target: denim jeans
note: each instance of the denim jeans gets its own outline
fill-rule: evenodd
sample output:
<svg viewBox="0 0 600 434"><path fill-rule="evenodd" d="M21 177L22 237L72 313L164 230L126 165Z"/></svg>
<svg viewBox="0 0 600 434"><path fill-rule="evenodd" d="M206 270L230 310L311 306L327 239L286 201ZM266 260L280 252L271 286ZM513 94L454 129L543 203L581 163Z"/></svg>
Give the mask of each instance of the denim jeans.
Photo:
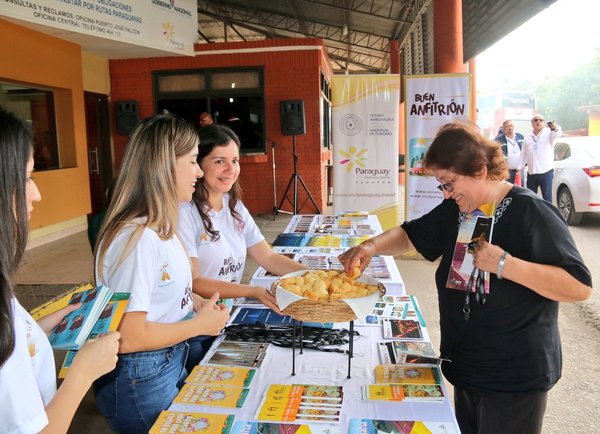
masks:
<svg viewBox="0 0 600 434"><path fill-rule="evenodd" d="M528 174L527 179L527 188L537 194L538 186L541 190L543 199L549 202L552 202L552 190L553 172L553 168L547 172L539 174Z"/></svg>
<svg viewBox="0 0 600 434"><path fill-rule="evenodd" d="M216 336L197 336L187 340L189 347L189 351L188 356L185 367L189 374L193 368L201 361L211 346L213 342L216 338Z"/></svg>
<svg viewBox="0 0 600 434"><path fill-rule="evenodd" d="M93 387L99 411L107 420L112 429L117 432L131 434L142 433L146 434L154 423L161 411L167 409L179 391L187 375L185 367L189 346L185 341L173 346L158 350L121 354L114 370L95 381Z"/></svg>

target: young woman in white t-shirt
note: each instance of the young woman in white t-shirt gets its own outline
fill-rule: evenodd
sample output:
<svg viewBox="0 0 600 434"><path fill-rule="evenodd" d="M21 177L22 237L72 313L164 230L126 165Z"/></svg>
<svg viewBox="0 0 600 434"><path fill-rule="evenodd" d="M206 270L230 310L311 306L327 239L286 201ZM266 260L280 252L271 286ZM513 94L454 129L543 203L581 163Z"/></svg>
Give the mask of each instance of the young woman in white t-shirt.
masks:
<svg viewBox="0 0 600 434"><path fill-rule="evenodd" d="M302 265L285 256L273 252L261 233L241 199L241 192L238 180L240 172L239 156L240 140L230 128L218 125L210 125L199 130L200 140L198 162L205 176L199 180L192 202L181 204L178 226L178 232L182 239L191 258L194 273L193 292L208 298L217 290L222 298L248 297L257 299L269 308L279 311L274 296L263 287L240 284L247 253L260 265L274 275L281 275L306 268ZM202 350L194 355L198 362L206 349L206 344Z"/></svg>
<svg viewBox="0 0 600 434"><path fill-rule="evenodd" d="M95 382L94 387L98 408L115 431L129 434L147 433L162 410L166 409L177 394L187 374L185 367L189 346L186 340L198 335L219 335L229 317L227 310L216 303L219 296L216 292L207 303L192 292L192 270L188 256L175 232L180 202L190 201L198 179L203 175L196 161L198 153L198 137L193 127L184 120L170 114L162 114L143 121L132 132L115 186L114 194L99 234L96 256L96 280L114 290L132 294L120 325L121 341L116 369Z"/></svg>
<svg viewBox="0 0 600 434"><path fill-rule="evenodd" d="M117 357L119 333L115 332L85 345L79 350L61 386L57 391L54 357L47 335L67 314L81 305L75 304L40 319L37 323L19 303L13 293L11 278L16 270L25 250L28 233L27 223L33 209L33 203L42 199L35 182L31 177L34 165L31 131L22 120L0 108L0 219L0 431L20 434L44 432L66 433L77 408L94 379L114 368Z"/></svg>

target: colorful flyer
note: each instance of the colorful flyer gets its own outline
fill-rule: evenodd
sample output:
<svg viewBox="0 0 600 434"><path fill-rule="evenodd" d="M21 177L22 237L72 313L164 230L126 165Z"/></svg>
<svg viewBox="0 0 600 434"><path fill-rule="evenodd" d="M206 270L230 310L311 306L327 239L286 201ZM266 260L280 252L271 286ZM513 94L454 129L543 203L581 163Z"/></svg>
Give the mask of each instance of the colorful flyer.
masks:
<svg viewBox="0 0 600 434"><path fill-rule="evenodd" d="M175 398L173 403L213 406L233 408L241 408L248 394L249 389L238 387L206 386L192 383L186 383Z"/></svg>
<svg viewBox="0 0 600 434"><path fill-rule="evenodd" d="M417 421L396 421L368 419L351 419L348 434L387 434L391 433L410 434L459 434L451 423L447 422Z"/></svg>
<svg viewBox="0 0 600 434"><path fill-rule="evenodd" d="M401 365L377 365L375 368L375 383L386 384L440 384L441 377L438 369L433 367L421 367Z"/></svg>
<svg viewBox="0 0 600 434"><path fill-rule="evenodd" d="M164 434L187 433L224 434L230 434L233 427L234 416L232 415L187 412L167 411L162 411L154 424L148 434Z"/></svg>
<svg viewBox="0 0 600 434"><path fill-rule="evenodd" d="M229 366L211 366L201 365L195 366L185 382L208 385L216 385L227 386L248 387L252 380L255 374L255 369Z"/></svg>

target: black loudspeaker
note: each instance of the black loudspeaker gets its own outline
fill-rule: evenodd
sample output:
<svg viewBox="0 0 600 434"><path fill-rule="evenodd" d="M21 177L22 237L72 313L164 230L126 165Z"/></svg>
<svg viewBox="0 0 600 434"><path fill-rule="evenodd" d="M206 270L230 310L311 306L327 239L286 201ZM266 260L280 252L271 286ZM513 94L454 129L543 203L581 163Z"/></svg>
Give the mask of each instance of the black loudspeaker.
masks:
<svg viewBox="0 0 600 434"><path fill-rule="evenodd" d="M302 100L286 100L280 102L280 107L281 129L283 135L299 135L305 133L305 128L304 105Z"/></svg>
<svg viewBox="0 0 600 434"><path fill-rule="evenodd" d="M139 120L138 101L116 101L116 117L117 133L125 135L130 134L134 127L135 127Z"/></svg>

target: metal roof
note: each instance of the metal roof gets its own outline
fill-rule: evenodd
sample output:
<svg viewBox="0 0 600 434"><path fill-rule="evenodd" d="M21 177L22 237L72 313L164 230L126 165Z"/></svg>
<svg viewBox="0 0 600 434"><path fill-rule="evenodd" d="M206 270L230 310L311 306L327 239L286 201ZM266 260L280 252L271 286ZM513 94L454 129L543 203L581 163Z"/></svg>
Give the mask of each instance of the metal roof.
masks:
<svg viewBox="0 0 600 434"><path fill-rule="evenodd" d="M198 44L208 44L218 42L247 41L274 38L289 38L308 37L321 38L324 42L335 73L387 73L390 66L390 40L398 40L403 54L401 69L404 74L433 73L433 10L434 0L198 0ZM556 0L462 0L463 16L463 40L465 61L477 55ZM20 22L20 24L79 44L83 50L98 54L110 59L164 56L164 52L152 49L28 23Z"/></svg>
<svg viewBox="0 0 600 434"><path fill-rule="evenodd" d="M336 73L386 73L389 69L390 40L398 40L403 53L402 73L433 73L433 0L198 0L198 27L199 43L207 43L276 38L314 37L323 39ZM471 58L487 48L556 0L463 0L464 60Z"/></svg>

